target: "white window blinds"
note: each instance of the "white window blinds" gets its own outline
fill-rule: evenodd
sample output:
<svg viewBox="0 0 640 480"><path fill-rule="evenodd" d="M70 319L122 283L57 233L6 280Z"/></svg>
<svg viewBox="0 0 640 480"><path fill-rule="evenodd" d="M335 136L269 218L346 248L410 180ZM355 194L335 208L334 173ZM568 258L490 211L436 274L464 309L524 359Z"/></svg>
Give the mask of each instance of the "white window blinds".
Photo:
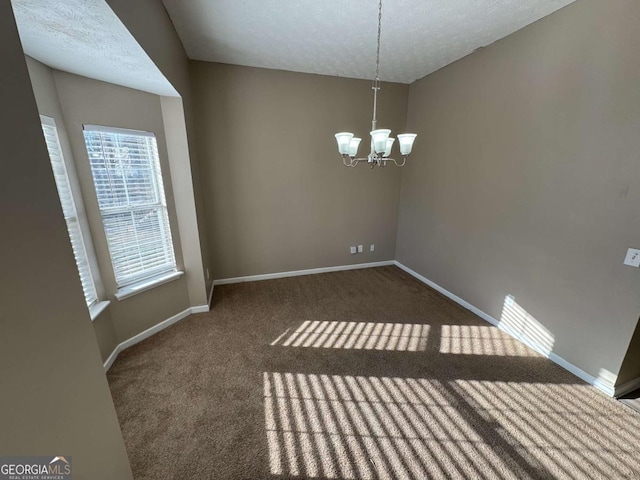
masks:
<svg viewBox="0 0 640 480"><path fill-rule="evenodd" d="M54 120L47 117L41 117L42 126L58 192L79 274L86 302L89 308L98 302L97 294L89 263L86 249L69 180L60 145Z"/></svg>
<svg viewBox="0 0 640 480"><path fill-rule="evenodd" d="M84 125L84 136L99 206L118 288L122 288L157 275L176 270L176 265L155 135L151 133L96 126Z"/></svg>

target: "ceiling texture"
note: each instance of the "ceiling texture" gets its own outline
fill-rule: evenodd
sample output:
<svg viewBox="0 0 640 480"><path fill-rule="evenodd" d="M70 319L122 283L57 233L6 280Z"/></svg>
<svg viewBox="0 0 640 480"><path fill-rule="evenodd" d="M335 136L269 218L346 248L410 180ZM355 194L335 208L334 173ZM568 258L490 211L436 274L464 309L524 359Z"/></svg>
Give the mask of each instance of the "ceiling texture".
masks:
<svg viewBox="0 0 640 480"><path fill-rule="evenodd" d="M371 80L375 73L378 2L373 0L162 0L190 58L198 60ZM384 0L382 7L382 26L380 80L409 84L562 8L575 0Z"/></svg>
<svg viewBox="0 0 640 480"><path fill-rule="evenodd" d="M373 79L375 69L378 5L377 0L162 0L190 59L362 79ZM486 46L571 3L576 0L384 0L382 10L382 37L380 75L381 80L409 84L467 55L480 47ZM54 68L112 83L162 95L176 96L178 94L104 0L11 0L25 53Z"/></svg>
<svg viewBox="0 0 640 480"><path fill-rule="evenodd" d="M104 0L11 0L24 52L28 55L56 69L65 71L115 84L166 96L178 96L177 92L152 61Z"/></svg>

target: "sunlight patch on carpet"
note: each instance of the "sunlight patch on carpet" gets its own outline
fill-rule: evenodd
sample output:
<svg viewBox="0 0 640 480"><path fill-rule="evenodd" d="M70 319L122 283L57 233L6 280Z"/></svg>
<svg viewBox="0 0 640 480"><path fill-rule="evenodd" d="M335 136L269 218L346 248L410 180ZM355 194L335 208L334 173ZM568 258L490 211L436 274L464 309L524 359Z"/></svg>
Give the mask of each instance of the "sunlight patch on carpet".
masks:
<svg viewBox="0 0 640 480"><path fill-rule="evenodd" d="M406 351L413 352L426 350L429 331L429 325L419 324L395 323L350 322L342 321L304 321L290 336L281 336L270 345L297 347L330 348L342 349Z"/></svg>
<svg viewBox="0 0 640 480"><path fill-rule="evenodd" d="M269 471L274 475L310 478L371 479L424 478L479 478L492 471L497 478L519 478L515 472L511 472L499 457L460 413L441 382L423 379L264 372L265 428L269 451Z"/></svg>
<svg viewBox="0 0 640 480"><path fill-rule="evenodd" d="M480 355L513 356L539 356L539 355L519 341L512 338L495 327L491 326L459 325L442 325L441 332L440 353L451 354Z"/></svg>
<svg viewBox="0 0 640 480"><path fill-rule="evenodd" d="M456 380L452 385L468 399L471 406L490 422L497 425L496 429L515 450L563 478L636 478L640 470L640 459L635 455L634 446L640 442L640 416L630 416L623 412L604 411L608 400L588 385L550 384Z"/></svg>

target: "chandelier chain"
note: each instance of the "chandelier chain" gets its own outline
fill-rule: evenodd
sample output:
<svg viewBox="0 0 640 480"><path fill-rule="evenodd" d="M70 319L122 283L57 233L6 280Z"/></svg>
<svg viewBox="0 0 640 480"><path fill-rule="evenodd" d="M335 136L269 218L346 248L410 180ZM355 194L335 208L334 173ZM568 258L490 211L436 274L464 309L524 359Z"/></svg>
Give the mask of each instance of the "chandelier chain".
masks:
<svg viewBox="0 0 640 480"><path fill-rule="evenodd" d="M375 79L379 81L379 73L380 55L381 33L381 29L382 7L382 0L379 0L378 24L377 41L376 64L376 72Z"/></svg>

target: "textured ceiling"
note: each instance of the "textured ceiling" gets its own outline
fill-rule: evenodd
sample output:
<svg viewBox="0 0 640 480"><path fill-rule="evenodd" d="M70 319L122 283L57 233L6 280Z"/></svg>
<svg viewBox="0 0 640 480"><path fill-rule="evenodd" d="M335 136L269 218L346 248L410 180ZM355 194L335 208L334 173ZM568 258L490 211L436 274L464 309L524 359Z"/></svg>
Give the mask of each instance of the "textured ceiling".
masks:
<svg viewBox="0 0 640 480"><path fill-rule="evenodd" d="M374 75L377 26L377 0L162 0L191 59L356 78L370 79ZM410 83L553 12L569 4L575 0L384 0L383 5L381 63L381 80Z"/></svg>
<svg viewBox="0 0 640 480"><path fill-rule="evenodd" d="M177 93L104 0L11 0L23 48L26 54L54 68L124 86L162 95L177 96Z"/></svg>

